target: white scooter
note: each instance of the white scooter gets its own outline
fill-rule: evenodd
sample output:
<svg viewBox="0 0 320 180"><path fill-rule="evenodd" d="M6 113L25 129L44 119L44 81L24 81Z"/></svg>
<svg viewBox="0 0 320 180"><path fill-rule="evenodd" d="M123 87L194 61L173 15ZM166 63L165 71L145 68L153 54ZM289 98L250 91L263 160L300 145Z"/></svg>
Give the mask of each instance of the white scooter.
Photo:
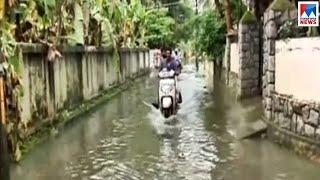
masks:
<svg viewBox="0 0 320 180"><path fill-rule="evenodd" d="M183 102L182 101L181 94L180 95L177 89L177 76L175 75L178 75L175 71L171 70L172 71L167 71L167 69L163 69L159 74L159 79L160 77L159 84L158 99L159 109L166 119L167 118L177 113L179 103Z"/></svg>

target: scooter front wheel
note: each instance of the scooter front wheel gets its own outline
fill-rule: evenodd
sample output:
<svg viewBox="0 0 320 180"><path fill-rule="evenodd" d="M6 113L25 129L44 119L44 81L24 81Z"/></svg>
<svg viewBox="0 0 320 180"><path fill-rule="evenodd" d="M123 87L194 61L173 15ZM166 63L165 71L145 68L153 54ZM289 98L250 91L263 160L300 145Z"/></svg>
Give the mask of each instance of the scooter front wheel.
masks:
<svg viewBox="0 0 320 180"><path fill-rule="evenodd" d="M165 118L169 118L172 114L172 110L170 109L164 109L163 108L162 113Z"/></svg>
<svg viewBox="0 0 320 180"><path fill-rule="evenodd" d="M180 92L179 91L179 96L178 94L179 98L178 103L181 104L182 102L182 96Z"/></svg>

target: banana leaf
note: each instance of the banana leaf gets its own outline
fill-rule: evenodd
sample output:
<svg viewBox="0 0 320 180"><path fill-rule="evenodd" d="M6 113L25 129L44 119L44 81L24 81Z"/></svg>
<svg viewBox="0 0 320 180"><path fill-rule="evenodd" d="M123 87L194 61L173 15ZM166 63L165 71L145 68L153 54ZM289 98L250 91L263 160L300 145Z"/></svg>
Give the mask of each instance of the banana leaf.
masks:
<svg viewBox="0 0 320 180"><path fill-rule="evenodd" d="M83 18L83 14L81 6L80 7L79 3L75 3L74 8L75 13L74 24L74 32L71 36L72 39L74 39L74 41L69 42L73 45L81 44L82 46L84 43L84 35Z"/></svg>
<svg viewBox="0 0 320 180"><path fill-rule="evenodd" d="M8 59L8 63L11 65L12 65L14 72L21 78L23 76L23 72L24 68L23 59L22 50L18 47L15 48L15 52L14 56L12 56Z"/></svg>

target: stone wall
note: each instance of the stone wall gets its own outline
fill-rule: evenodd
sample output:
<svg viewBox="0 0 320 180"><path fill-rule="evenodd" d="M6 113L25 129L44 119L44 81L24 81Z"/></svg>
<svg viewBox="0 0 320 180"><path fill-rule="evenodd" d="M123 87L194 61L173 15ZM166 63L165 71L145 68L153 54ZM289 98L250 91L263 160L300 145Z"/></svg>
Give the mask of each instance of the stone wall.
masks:
<svg viewBox="0 0 320 180"><path fill-rule="evenodd" d="M271 119L271 109L272 101L271 92L275 90L274 80L275 62L275 43L277 36L277 25L275 21L275 11L271 10L266 11L264 15L264 32L263 51L264 49L263 56L263 81L262 86L263 90L262 94L263 98L263 103L265 107L265 115L267 119Z"/></svg>
<svg viewBox="0 0 320 180"><path fill-rule="evenodd" d="M320 109L320 103L309 101L303 101L295 99L291 96L285 95L281 95L277 93L273 93L272 98L272 122L280 127L293 132L297 134L315 139L320 140L320 119L319 115Z"/></svg>
<svg viewBox="0 0 320 180"><path fill-rule="evenodd" d="M71 109L76 107L87 101L92 99L114 86L126 82L126 80L134 78L145 73L149 70L149 50L145 49L121 49L120 64L112 58L112 50L107 48L81 47L59 47L60 52L62 52L63 58L52 62L47 62L47 49L40 45L21 45L23 51L24 71L22 82L24 89L24 96L22 100L22 120L31 128L37 124L53 118L59 113L67 109ZM120 66L120 73L117 72L118 66Z"/></svg>
<svg viewBox="0 0 320 180"><path fill-rule="evenodd" d="M228 70L227 83L230 86L237 89L238 78L239 72L239 53L238 38L238 34L234 34L236 35L230 36L228 37L230 41L230 57L227 70Z"/></svg>
<svg viewBox="0 0 320 180"><path fill-rule="evenodd" d="M271 101L272 92L275 91L275 54L276 52L275 45L278 35L278 30L281 25L287 20L291 18L293 19L297 17L297 11L295 7L287 0L277 0L272 3L269 8L265 11L263 19L264 19L263 26L264 26L263 41L263 68L262 87L263 103L265 107L265 115L267 119L271 119L271 109L272 99Z"/></svg>
<svg viewBox="0 0 320 180"><path fill-rule="evenodd" d="M262 63L260 63L260 28L259 24L252 11L247 11L243 16L239 24L239 28L237 33L231 33L227 35L226 39L226 43L225 56L220 70L221 74L220 78L227 84L235 88L238 99L248 98L256 96L261 94L260 81L261 78L260 73L260 67Z"/></svg>
<svg viewBox="0 0 320 180"><path fill-rule="evenodd" d="M240 98L251 97L259 94L259 65L260 67L259 58L260 48L259 29L259 25L253 14L251 12L247 11L240 22L239 27L239 40L238 44L239 48L239 64L238 87L238 97Z"/></svg>
<svg viewBox="0 0 320 180"><path fill-rule="evenodd" d="M264 33L263 72L263 94L264 114L266 122L269 124L268 133L271 138L299 153L304 154L314 159L319 160L320 154L320 119L319 115L320 111L320 103L317 101L307 101L292 95L291 90L283 94L276 93L275 82L278 78L274 75L285 74L287 72L275 72L278 71L294 71L291 69L276 67L277 61L281 61L281 56L277 56L277 53L284 53L276 49L276 42L278 39L278 33L279 27L287 20L297 18L297 9L287 0L275 0L270 6L264 14ZM295 73L299 72L304 66L295 67L300 70L293 72ZM304 69L301 71L311 71L311 69ZM286 53L293 53L292 49ZM313 88L311 84L308 88ZM295 81L299 80L298 77ZM304 81L302 78L300 81ZM301 83L302 86L305 83Z"/></svg>
<svg viewBox="0 0 320 180"><path fill-rule="evenodd" d="M204 68L204 71L206 75L206 88L207 88L209 92L213 92L214 88L214 65L213 61L210 61L206 60L206 62L205 60L203 64Z"/></svg>
<svg viewBox="0 0 320 180"><path fill-rule="evenodd" d="M297 152L305 154L312 158L320 158L320 115L319 117L320 109L320 102L304 101L294 98L291 96L278 94L275 91L272 95L271 115L271 119L269 123L273 128L272 134L271 136L275 137L279 141L290 146ZM280 132L284 135L279 136Z"/></svg>

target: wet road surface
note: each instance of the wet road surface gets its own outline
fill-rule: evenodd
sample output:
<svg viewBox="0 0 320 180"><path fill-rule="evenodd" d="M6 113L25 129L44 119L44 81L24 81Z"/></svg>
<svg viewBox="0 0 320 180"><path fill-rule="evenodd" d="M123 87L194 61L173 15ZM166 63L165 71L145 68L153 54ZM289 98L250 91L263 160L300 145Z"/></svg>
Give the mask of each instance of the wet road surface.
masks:
<svg viewBox="0 0 320 180"><path fill-rule="evenodd" d="M298 156L287 150L265 139L253 139L241 141L236 140L235 135L249 122L257 119L261 114L260 99L247 100L240 103L236 101L231 90L220 84L214 83L214 94L208 93L205 87L208 79L203 76L204 72L196 73L192 67L186 67L180 78L179 84L182 89L183 103L177 116L165 121L159 112L149 105L156 97L156 79L151 73L150 77L138 80L134 86L116 97L102 106L93 113L75 120L62 130L57 137L53 137L34 149L24 160L20 165L13 165L11 171L13 180L87 180L118 179L131 180L148 179L171 180L185 179L196 180L209 179L222 180L316 180L320 179L320 165Z"/></svg>

